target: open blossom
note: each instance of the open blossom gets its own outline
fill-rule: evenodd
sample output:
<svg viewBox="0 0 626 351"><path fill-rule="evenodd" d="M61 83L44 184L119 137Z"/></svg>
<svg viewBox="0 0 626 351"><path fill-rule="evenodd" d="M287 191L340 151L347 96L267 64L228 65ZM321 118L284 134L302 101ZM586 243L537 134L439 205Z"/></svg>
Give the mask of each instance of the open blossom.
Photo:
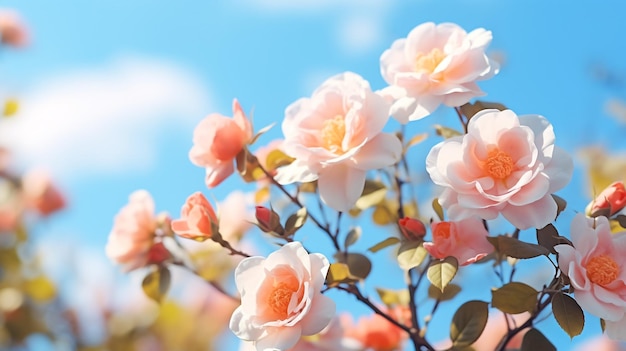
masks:
<svg viewBox="0 0 626 351"><path fill-rule="evenodd" d="M344 326L354 328L350 316L343 313L340 317L337 316L331 320L330 324L319 333L312 336L304 336L292 347L288 351L363 351L365 347L356 340L345 335ZM240 346L239 351L255 351L254 343L247 341L243 341ZM346 325L347 321L351 325Z"/></svg>
<svg viewBox="0 0 626 351"><path fill-rule="evenodd" d="M108 257L113 261L124 266L127 271L141 267L147 264L150 250L153 244L156 228L157 230L157 220L155 214L155 206L152 198L148 192L144 190L138 190L131 194L129 198L129 203L120 210L116 216L113 227L109 235L108 241L105 249Z"/></svg>
<svg viewBox="0 0 626 351"><path fill-rule="evenodd" d="M594 215L600 211L606 211L606 216L611 216L626 207L626 190L623 182L617 181L611 184L600 193L587 207L586 212L590 215Z"/></svg>
<svg viewBox="0 0 626 351"><path fill-rule="evenodd" d="M565 151L554 145L555 136L551 125L544 117L537 115L517 116L513 111L483 110L474 115L469 121L467 134L449 138L433 147L427 157L426 168L434 183L445 188L439 198L440 205L448 210L448 217L455 222L475 215L485 219L494 219L500 214L519 229L541 228L553 221L557 214L557 205L551 194L565 186L570 180L573 170L573 161Z"/></svg>
<svg viewBox="0 0 626 351"><path fill-rule="evenodd" d="M432 242L425 242L422 246L434 257L440 259L444 259L449 256L455 257L458 261L459 265L466 265L476 262L487 255L495 249L486 239L489 234L483 225L482 220L476 217L472 217L456 222L431 222Z"/></svg>
<svg viewBox="0 0 626 351"><path fill-rule="evenodd" d="M294 346L303 335L313 335L318 333L329 324L335 313L335 305L333 300L322 294L321 290L329 267L329 262L323 255L315 253L309 254L299 242L290 242L265 258L256 256L243 259L235 270L235 282L241 297L241 304L232 315L230 322L230 328L236 336L244 340L253 341L257 350L273 349L286 350Z"/></svg>
<svg viewBox="0 0 626 351"><path fill-rule="evenodd" d="M363 349L378 351L390 351L401 350L404 342L408 337L407 333L378 314L373 314L369 316L359 318L356 324L351 325L345 321L342 321L346 330L346 337L356 340L363 345ZM399 306L392 309L384 308L380 308L401 323L406 325L410 324L410 310L406 307Z"/></svg>
<svg viewBox="0 0 626 351"><path fill-rule="evenodd" d="M430 22L415 27L406 38L396 40L382 55L380 59L382 76L390 86L380 92L395 101L390 111L394 118L403 123L422 118L430 114L442 103L451 107L463 105L473 98L484 94L475 82L489 78L498 72L499 65L485 55L485 51L492 39L491 32L481 28L468 33L457 25L452 23L435 24Z"/></svg>
<svg viewBox="0 0 626 351"><path fill-rule="evenodd" d="M5 44L15 47L23 47L27 45L29 40L29 35L26 26L22 21L18 13L14 11L5 9L0 9L0 41Z"/></svg>
<svg viewBox="0 0 626 351"><path fill-rule="evenodd" d="M364 189L366 171L390 166L399 160L403 147L396 136L382 131L389 118L389 106L383 98L372 92L368 82L355 73L347 72L332 77L323 83L313 94L311 98L301 98L288 107L282 127L286 139L282 149L296 160L292 163L278 170L277 180L282 183L318 181L320 197L329 206L339 211L347 211L353 206Z"/></svg>
<svg viewBox="0 0 626 351"><path fill-rule="evenodd" d="M626 319L626 232L612 234L609 222L606 217L587 218L580 212L573 218L570 231L573 246L561 244L554 247L558 254L558 261L560 269L569 277L571 285L574 289L574 297L581 307L588 312L605 320L605 331L610 338L625 341Z"/></svg>
<svg viewBox="0 0 626 351"><path fill-rule="evenodd" d="M192 239L201 238L210 238L213 233L213 225L218 222L217 217L213 208L204 195L200 192L196 192L188 197L181 209L181 218L171 221L171 228L173 232L183 237Z"/></svg>
<svg viewBox="0 0 626 351"><path fill-rule="evenodd" d="M207 187L212 188L218 185L234 171L234 160L239 152L240 152L252 137L252 128L251 124L246 117L237 99L233 100L233 117L232 119L217 113L211 114L203 119L197 126L194 131L193 140L194 145L190 151L189 156L192 163L206 169L206 183Z"/></svg>
<svg viewBox="0 0 626 351"><path fill-rule="evenodd" d="M23 194L26 207L36 210L40 215L47 216L65 207L66 203L65 198L58 188L54 184L47 173L39 170L34 170L26 173L22 178L22 182Z"/></svg>

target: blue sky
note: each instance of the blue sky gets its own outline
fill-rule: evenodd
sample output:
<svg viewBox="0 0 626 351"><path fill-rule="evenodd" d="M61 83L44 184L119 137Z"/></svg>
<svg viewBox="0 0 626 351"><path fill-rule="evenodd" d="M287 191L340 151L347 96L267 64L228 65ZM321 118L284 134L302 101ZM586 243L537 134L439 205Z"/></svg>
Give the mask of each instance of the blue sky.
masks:
<svg viewBox="0 0 626 351"><path fill-rule="evenodd" d="M622 84L608 84L598 79L598 67L607 69L618 77L626 74L622 41L626 26L622 18L626 6L616 1L588 5L542 1L340 0L251 0L178 2L147 0L26 2L13 0L2 5L19 11L31 29L34 44L24 52L8 50L1 55L2 94L15 95L23 102L23 115L7 123L0 139L14 147L25 167L32 163L49 168L69 195L70 209L38 227L43 242L75 246L93 255L104 257L103 250L113 217L132 191L143 187L152 193L159 209L176 215L186 196L199 189L219 200L241 183L234 178L209 193L203 182L203 170L192 165L187 158L193 127L203 116L214 111L229 115L232 98L238 98L247 112L253 110L256 129L281 120L286 106L302 96L308 96L317 85L330 76L348 70L362 74L376 90L385 86L378 65L380 54L396 39L405 36L412 28L423 22L455 22L469 31L480 26L493 31L492 52L501 54L505 59L500 75L480 85L488 94L484 100L502 102L520 114L531 113L544 114L554 125L558 144L573 154L583 145L600 144L616 153L625 151L623 137L626 127L606 113L604 106L609 98L625 98ZM577 163L577 175L561 195L569 200L571 208L581 210L586 203L581 163ZM413 131L432 131L432 124L454 122L450 111L440 109L436 114L411 126ZM558 330L548 336L562 349L570 348L569 338ZM415 153L414 169L420 170L427 148ZM281 136L278 125L263 141ZM595 324L589 332L598 332Z"/></svg>

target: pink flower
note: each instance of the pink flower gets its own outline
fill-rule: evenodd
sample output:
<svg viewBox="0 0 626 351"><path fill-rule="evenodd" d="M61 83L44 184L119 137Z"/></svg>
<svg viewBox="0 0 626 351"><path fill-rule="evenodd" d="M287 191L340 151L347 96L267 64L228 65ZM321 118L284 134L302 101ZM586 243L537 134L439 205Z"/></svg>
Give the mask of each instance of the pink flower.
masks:
<svg viewBox="0 0 626 351"><path fill-rule="evenodd" d="M210 188L217 186L234 171L234 166L233 162L237 155L244 147L252 137L252 128L251 124L247 119L237 99L233 100L233 119L216 113L211 114L201 121L195 129L193 139L194 144L189 153L190 160L194 164L201 167L205 167L206 171L206 185Z"/></svg>
<svg viewBox="0 0 626 351"><path fill-rule="evenodd" d="M596 351L626 351L626 345L623 344L609 338L604 334L599 336L588 339L574 349L576 351L587 351L591 350Z"/></svg>
<svg viewBox="0 0 626 351"><path fill-rule="evenodd" d="M595 216L600 211L606 211L605 216L611 216L622 210L626 205L626 190L623 182L617 181L611 184L598 195L595 200L588 205L586 211L590 215Z"/></svg>
<svg viewBox="0 0 626 351"><path fill-rule="evenodd" d="M222 201L217 204L217 207L219 216L219 229L220 233L224 239L232 243L239 241L246 232L251 228L254 218L252 214L251 209L248 205L251 201L247 199L245 194L241 191L233 191Z"/></svg>
<svg viewBox="0 0 626 351"><path fill-rule="evenodd" d="M570 180L573 170L573 163L571 157L561 149L553 145L555 138L552 126L544 117L537 115L517 116L513 111L482 110L469 121L467 134L450 138L434 146L428 155L426 162L427 170L434 183L445 188L439 198L439 203L448 210L448 217L455 222L475 215L485 219L495 219L500 213L511 223L519 229L541 228L554 220L557 214L557 205L551 194L565 186Z"/></svg>
<svg viewBox="0 0 626 351"><path fill-rule="evenodd" d="M570 279L570 283L574 290L574 297L581 307L588 312L605 320L606 326L605 331L610 338L626 341L625 329L626 331L626 232L612 234L609 222L606 217L587 218L580 212L573 218L570 231L573 247L565 244L556 245L554 249L557 250L559 267Z"/></svg>
<svg viewBox="0 0 626 351"><path fill-rule="evenodd" d="M0 41L7 45L15 47L24 47L28 45L29 39L28 32L18 13L12 10L2 9L0 12Z"/></svg>
<svg viewBox="0 0 626 351"><path fill-rule="evenodd" d="M489 234L480 219L476 217L472 217L456 222L431 222L432 242L425 242L422 246L434 257L440 259L444 259L449 256L455 257L458 261L459 265L466 265L476 262L489 254L495 249L486 239Z"/></svg>
<svg viewBox="0 0 626 351"><path fill-rule="evenodd" d="M285 350L295 345L302 335L313 335L318 333L329 324L335 313L335 303L320 292L329 268L329 261L321 254L308 254L299 242L292 242L285 245L265 258L256 256L242 260L235 271L235 281L241 297L241 304L232 315L229 328L241 339L254 342L257 350L261 351L267 348Z"/></svg>
<svg viewBox="0 0 626 351"><path fill-rule="evenodd" d="M401 350L404 342L408 336L406 332L376 313L366 317L361 317L356 324L346 330L346 337L356 340L363 345L363 349L378 351L388 351ZM405 307L397 307L391 310L384 308L380 308L404 325L410 325L410 311Z"/></svg>
<svg viewBox="0 0 626 351"><path fill-rule="evenodd" d="M347 72L328 79L313 93L312 97L299 99L288 107L282 127L286 139L283 148L286 153L296 159L292 164L278 169L277 180L283 184L298 182L309 182L317 179L321 199L329 206L339 211L348 211L355 203L364 188L366 171L391 166L399 160L402 150L402 145L396 136L390 133L381 133L389 118L389 107L383 98L373 93L368 82L355 73Z"/></svg>
<svg viewBox="0 0 626 351"><path fill-rule="evenodd" d="M46 216L64 208L66 206L66 202L64 196L52 182L47 173L38 170L34 170L25 174L22 179L22 185L24 200L27 207L35 210L42 215Z"/></svg>
<svg viewBox="0 0 626 351"><path fill-rule="evenodd" d="M420 119L432 113L442 103L451 107L463 105L473 98L484 94L477 85L476 81L488 79L499 71L499 65L484 54L492 39L491 32L481 28L468 33L454 23L444 23L437 25L429 21L416 27L405 38L396 40L389 49L384 52L380 59L382 76L390 86L380 92L395 101L390 112L400 123Z"/></svg>
<svg viewBox="0 0 626 351"><path fill-rule="evenodd" d="M513 315L505 315L499 312L490 314L485 328L479 338L471 345L473 349L477 351L486 350L495 350L502 339L508 332L505 318L509 318L509 324L512 326L520 326L526 322L530 317L529 313L525 313ZM528 329L524 329L513 337L506 345L505 350L517 350L521 349L523 338Z"/></svg>
<svg viewBox="0 0 626 351"><path fill-rule="evenodd" d="M149 193L144 190L138 190L131 194L129 198L129 203L119 211L115 219L113 227L109 235L108 242L105 249L108 257L113 261L124 266L126 271L129 271L146 265L157 227L157 221L154 213L155 207L153 200Z"/></svg>
<svg viewBox="0 0 626 351"><path fill-rule="evenodd" d="M347 326L345 322L350 318L346 313L340 317L336 317L331 320L330 324L317 334L312 336L304 336L292 347L287 351L361 351L365 348L356 340L346 336L344 328ZM256 351L253 342L243 341L240 346L239 351ZM355 328L351 324L349 327Z"/></svg>
<svg viewBox="0 0 626 351"><path fill-rule="evenodd" d="M202 238L210 238L213 233L213 225L217 224L218 220L213 208L204 195L200 192L196 192L188 197L181 209L181 218L171 221L171 230L182 237L193 239Z"/></svg>

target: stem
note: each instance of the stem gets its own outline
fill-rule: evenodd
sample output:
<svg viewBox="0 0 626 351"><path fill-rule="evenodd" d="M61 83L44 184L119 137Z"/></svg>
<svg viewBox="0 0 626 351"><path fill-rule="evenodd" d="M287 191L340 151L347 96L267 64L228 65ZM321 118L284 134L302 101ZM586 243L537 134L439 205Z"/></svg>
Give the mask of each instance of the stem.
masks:
<svg viewBox="0 0 626 351"><path fill-rule="evenodd" d="M185 268L190 272L201 278L219 292L228 297L236 302L240 303L240 299L239 298L234 296L229 293L220 285L217 282L209 280L204 279L194 268L190 267L183 262L178 261L174 261L173 264Z"/></svg>
<svg viewBox="0 0 626 351"><path fill-rule="evenodd" d="M292 202L300 208L306 207L295 197L287 191L283 185L277 182L274 178L262 165L258 164L259 168L274 185L278 187L280 191L286 195ZM339 253L341 250L337 238L331 233L329 226L324 225L314 216L307 212L307 216L323 231L327 234L333 243L335 248Z"/></svg>
<svg viewBox="0 0 626 351"><path fill-rule="evenodd" d="M463 128L466 135L468 131L467 128L467 127L469 120L469 118L467 122L466 123L463 117L463 114L460 108L461 107L456 107L454 108L460 121L463 126Z"/></svg>
<svg viewBox="0 0 626 351"><path fill-rule="evenodd" d="M361 302L368 306L375 313L379 315L397 327L403 330L409 334L410 338L414 345L415 350L419 350L423 347L430 351L434 351L434 349L424 338L419 335L419 331L415 328L411 328L399 322L386 313L381 310L368 299L367 297L363 296L358 287L354 285L349 285L347 288L342 286L337 286L338 289L345 291L353 295Z"/></svg>
<svg viewBox="0 0 626 351"><path fill-rule="evenodd" d="M523 330L532 326L534 321L537 317L546 307L550 305L553 293L544 291L542 291L542 296L538 299L538 303L537 307L531 316L527 321L520 325L510 330L502 339L494 351L504 351L506 348L506 346L513 337ZM548 298L542 301L542 300L546 295Z"/></svg>

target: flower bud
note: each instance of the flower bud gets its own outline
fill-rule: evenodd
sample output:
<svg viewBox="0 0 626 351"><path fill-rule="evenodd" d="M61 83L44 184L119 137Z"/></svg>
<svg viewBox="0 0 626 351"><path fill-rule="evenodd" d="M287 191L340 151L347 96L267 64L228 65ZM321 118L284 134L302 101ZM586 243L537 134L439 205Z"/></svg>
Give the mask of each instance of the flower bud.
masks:
<svg viewBox="0 0 626 351"><path fill-rule="evenodd" d="M269 233L273 232L280 235L285 231L280 223L280 218L278 214L272 210L262 206L256 206L256 210L255 215L257 222L258 227L264 232Z"/></svg>
<svg viewBox="0 0 626 351"><path fill-rule="evenodd" d="M426 233L426 229L424 224L420 221L409 217L400 218L398 222L401 233L406 240L413 241L422 240Z"/></svg>
<svg viewBox="0 0 626 351"><path fill-rule="evenodd" d="M148 257L147 264L158 264L162 263L171 257L171 254L165 246L163 242L157 242L153 244L148 253Z"/></svg>
<svg viewBox="0 0 626 351"><path fill-rule="evenodd" d="M603 190L586 208L586 212L588 216L595 217L603 215L609 217L622 210L626 205L626 190L623 182L616 181Z"/></svg>

